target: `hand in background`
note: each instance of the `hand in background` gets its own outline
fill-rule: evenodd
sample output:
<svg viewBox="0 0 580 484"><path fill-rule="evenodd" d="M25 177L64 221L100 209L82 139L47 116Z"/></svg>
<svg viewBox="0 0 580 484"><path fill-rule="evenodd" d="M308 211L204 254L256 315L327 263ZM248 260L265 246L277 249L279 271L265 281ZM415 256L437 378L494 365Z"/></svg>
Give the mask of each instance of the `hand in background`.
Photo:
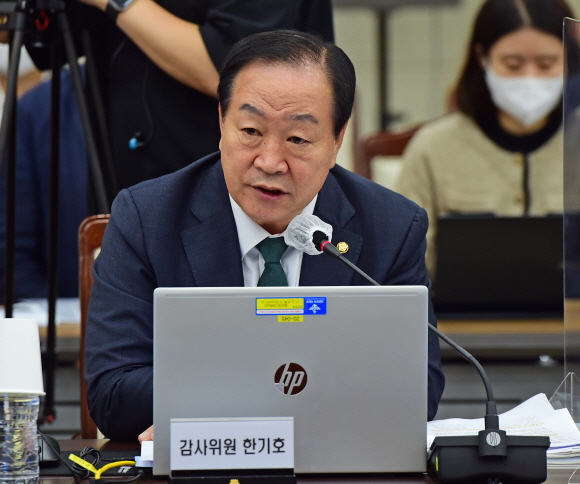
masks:
<svg viewBox="0 0 580 484"><path fill-rule="evenodd" d="M153 425L150 427L142 433L140 434L138 438L139 442L148 441L153 441L154 439L154 430Z"/></svg>

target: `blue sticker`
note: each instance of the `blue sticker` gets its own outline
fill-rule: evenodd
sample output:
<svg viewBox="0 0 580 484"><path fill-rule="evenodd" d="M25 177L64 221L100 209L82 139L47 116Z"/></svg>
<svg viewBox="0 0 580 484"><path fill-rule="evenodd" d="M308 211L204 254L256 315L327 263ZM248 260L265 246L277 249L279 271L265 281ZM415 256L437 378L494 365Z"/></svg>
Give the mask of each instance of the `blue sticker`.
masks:
<svg viewBox="0 0 580 484"><path fill-rule="evenodd" d="M325 315L327 312L326 297L310 297L308 298L304 298L304 315Z"/></svg>

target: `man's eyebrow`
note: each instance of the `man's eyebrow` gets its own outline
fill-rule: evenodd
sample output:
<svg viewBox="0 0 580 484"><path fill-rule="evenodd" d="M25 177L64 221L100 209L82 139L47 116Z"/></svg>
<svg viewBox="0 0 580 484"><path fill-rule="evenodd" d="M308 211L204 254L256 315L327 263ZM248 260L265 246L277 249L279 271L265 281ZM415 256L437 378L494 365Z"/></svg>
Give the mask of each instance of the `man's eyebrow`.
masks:
<svg viewBox="0 0 580 484"><path fill-rule="evenodd" d="M244 103L240 108L240 110L246 110L258 115L262 117L265 117L265 113L256 107L247 103Z"/></svg>
<svg viewBox="0 0 580 484"><path fill-rule="evenodd" d="M319 124L318 121L313 115L309 114L294 114L289 116L291 120L302 121L309 121L315 124Z"/></svg>

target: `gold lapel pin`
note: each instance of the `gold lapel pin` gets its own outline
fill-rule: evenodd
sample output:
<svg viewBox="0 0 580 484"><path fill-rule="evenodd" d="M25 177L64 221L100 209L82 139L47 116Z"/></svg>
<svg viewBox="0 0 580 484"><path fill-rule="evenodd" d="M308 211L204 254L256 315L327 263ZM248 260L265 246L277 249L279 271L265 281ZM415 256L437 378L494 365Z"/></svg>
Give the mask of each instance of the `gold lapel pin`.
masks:
<svg viewBox="0 0 580 484"><path fill-rule="evenodd" d="M337 248L341 254L345 254L349 249L349 245L345 242L339 242L336 246Z"/></svg>

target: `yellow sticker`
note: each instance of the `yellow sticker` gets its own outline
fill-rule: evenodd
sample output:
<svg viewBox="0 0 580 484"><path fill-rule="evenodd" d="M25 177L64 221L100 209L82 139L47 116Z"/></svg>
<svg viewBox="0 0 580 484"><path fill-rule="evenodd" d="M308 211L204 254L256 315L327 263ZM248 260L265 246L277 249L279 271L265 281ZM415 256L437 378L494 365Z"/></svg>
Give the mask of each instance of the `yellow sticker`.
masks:
<svg viewBox="0 0 580 484"><path fill-rule="evenodd" d="M304 314L304 298L256 298L256 315L281 314Z"/></svg>
<svg viewBox="0 0 580 484"><path fill-rule="evenodd" d="M70 454L69 457L70 460L84 468L96 474L97 470L93 465L77 456L73 454Z"/></svg>
<svg viewBox="0 0 580 484"><path fill-rule="evenodd" d="M278 322L283 323L290 323L303 322L305 318L301 315L279 315L278 318Z"/></svg>

